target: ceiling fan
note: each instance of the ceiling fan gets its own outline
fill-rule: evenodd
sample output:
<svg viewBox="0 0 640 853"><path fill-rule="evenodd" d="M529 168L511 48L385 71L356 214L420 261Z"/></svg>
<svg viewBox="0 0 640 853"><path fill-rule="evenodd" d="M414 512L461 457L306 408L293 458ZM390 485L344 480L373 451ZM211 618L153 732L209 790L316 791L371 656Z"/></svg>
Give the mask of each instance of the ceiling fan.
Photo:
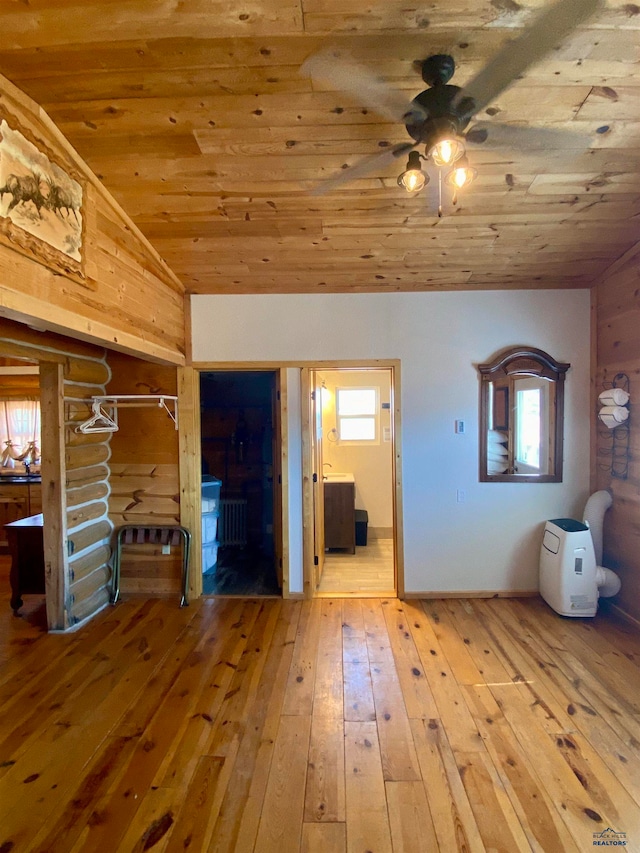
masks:
<svg viewBox="0 0 640 853"><path fill-rule="evenodd" d="M439 167L439 180L442 181L442 168L449 168L444 180L456 191L472 181L476 173L467 160L464 143L483 143L489 135L500 140L520 144L523 134L535 134L537 145L554 145L571 134L542 128L535 130L487 122L477 122L467 131L468 123L532 65L539 61L578 26L594 14L603 4L603 0L560 0L554 4L544 8L528 28L501 49L493 59L463 88L449 83L455 72L455 62L449 54L435 54L415 64L428 87L408 103L404 97L363 67L329 50L310 56L300 70L315 80L324 80L390 120L403 123L412 141L396 145L383 152L364 159L323 182L312 192L322 194L368 174L375 169L379 171L401 156L408 155L407 169L399 176L398 183L410 193L419 191L429 180L420 163L429 160ZM415 149L425 145L425 155Z"/></svg>

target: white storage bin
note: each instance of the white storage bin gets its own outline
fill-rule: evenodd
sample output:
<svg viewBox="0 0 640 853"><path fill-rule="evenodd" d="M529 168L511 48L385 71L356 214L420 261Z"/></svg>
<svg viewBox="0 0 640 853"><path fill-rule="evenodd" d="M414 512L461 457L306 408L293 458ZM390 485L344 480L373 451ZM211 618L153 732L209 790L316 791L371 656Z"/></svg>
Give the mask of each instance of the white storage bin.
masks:
<svg viewBox="0 0 640 853"><path fill-rule="evenodd" d="M202 512L219 512L220 491L222 483L219 479L205 474L202 478L201 496L202 500Z"/></svg>
<svg viewBox="0 0 640 853"><path fill-rule="evenodd" d="M203 513L207 512L213 512L218 513L219 509L219 497L208 497L202 496L202 509Z"/></svg>

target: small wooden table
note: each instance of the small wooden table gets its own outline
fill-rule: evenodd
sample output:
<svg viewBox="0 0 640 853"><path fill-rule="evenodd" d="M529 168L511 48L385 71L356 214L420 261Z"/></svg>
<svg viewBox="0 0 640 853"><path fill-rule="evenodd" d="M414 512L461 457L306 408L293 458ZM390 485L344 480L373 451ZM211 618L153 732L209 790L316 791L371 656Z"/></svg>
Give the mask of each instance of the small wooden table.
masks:
<svg viewBox="0 0 640 853"><path fill-rule="evenodd" d="M9 551L12 559L10 573L11 597L10 604L15 613L24 604L20 595L31 593L45 593L45 582L43 536L43 513L18 520L5 525Z"/></svg>

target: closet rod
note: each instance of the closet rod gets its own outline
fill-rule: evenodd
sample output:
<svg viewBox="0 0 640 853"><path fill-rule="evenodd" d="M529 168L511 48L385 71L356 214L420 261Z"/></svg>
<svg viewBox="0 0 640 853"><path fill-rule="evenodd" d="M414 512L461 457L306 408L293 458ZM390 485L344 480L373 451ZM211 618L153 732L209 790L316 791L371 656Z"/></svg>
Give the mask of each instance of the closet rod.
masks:
<svg viewBox="0 0 640 853"><path fill-rule="evenodd" d="M117 408L132 407L153 407L163 408L173 420L176 430L178 430L178 410L177 403L178 397L173 395L152 395L145 394L141 395L100 395L92 397L92 401L111 408L113 411L113 419L117 422ZM173 404L172 408L167 405L167 401Z"/></svg>

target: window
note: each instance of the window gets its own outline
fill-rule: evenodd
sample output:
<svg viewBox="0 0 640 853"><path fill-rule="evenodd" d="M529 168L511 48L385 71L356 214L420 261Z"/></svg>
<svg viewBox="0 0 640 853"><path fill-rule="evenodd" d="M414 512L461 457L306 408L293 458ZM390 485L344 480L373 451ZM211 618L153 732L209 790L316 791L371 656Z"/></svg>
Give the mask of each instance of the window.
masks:
<svg viewBox="0 0 640 853"><path fill-rule="evenodd" d="M515 379L514 386L517 403L515 413L515 464L516 472L529 474L548 473L548 445L544 437L543 425L548 417L548 382L544 379L527 377L523 379Z"/></svg>
<svg viewBox="0 0 640 853"><path fill-rule="evenodd" d="M0 463L2 467L14 468L16 462L21 462L32 465L40 461L40 402L31 400L18 400L16 401L0 401Z"/></svg>
<svg viewBox="0 0 640 853"><path fill-rule="evenodd" d="M338 388L336 392L336 407L338 434L341 441L360 442L378 442L378 389L371 387L362 387L360 388Z"/></svg>
<svg viewBox="0 0 640 853"><path fill-rule="evenodd" d="M517 391L518 415L518 424L516 458L517 462L523 463L536 469L540 469L540 442L541 438L540 417L541 406L540 401L540 388Z"/></svg>

